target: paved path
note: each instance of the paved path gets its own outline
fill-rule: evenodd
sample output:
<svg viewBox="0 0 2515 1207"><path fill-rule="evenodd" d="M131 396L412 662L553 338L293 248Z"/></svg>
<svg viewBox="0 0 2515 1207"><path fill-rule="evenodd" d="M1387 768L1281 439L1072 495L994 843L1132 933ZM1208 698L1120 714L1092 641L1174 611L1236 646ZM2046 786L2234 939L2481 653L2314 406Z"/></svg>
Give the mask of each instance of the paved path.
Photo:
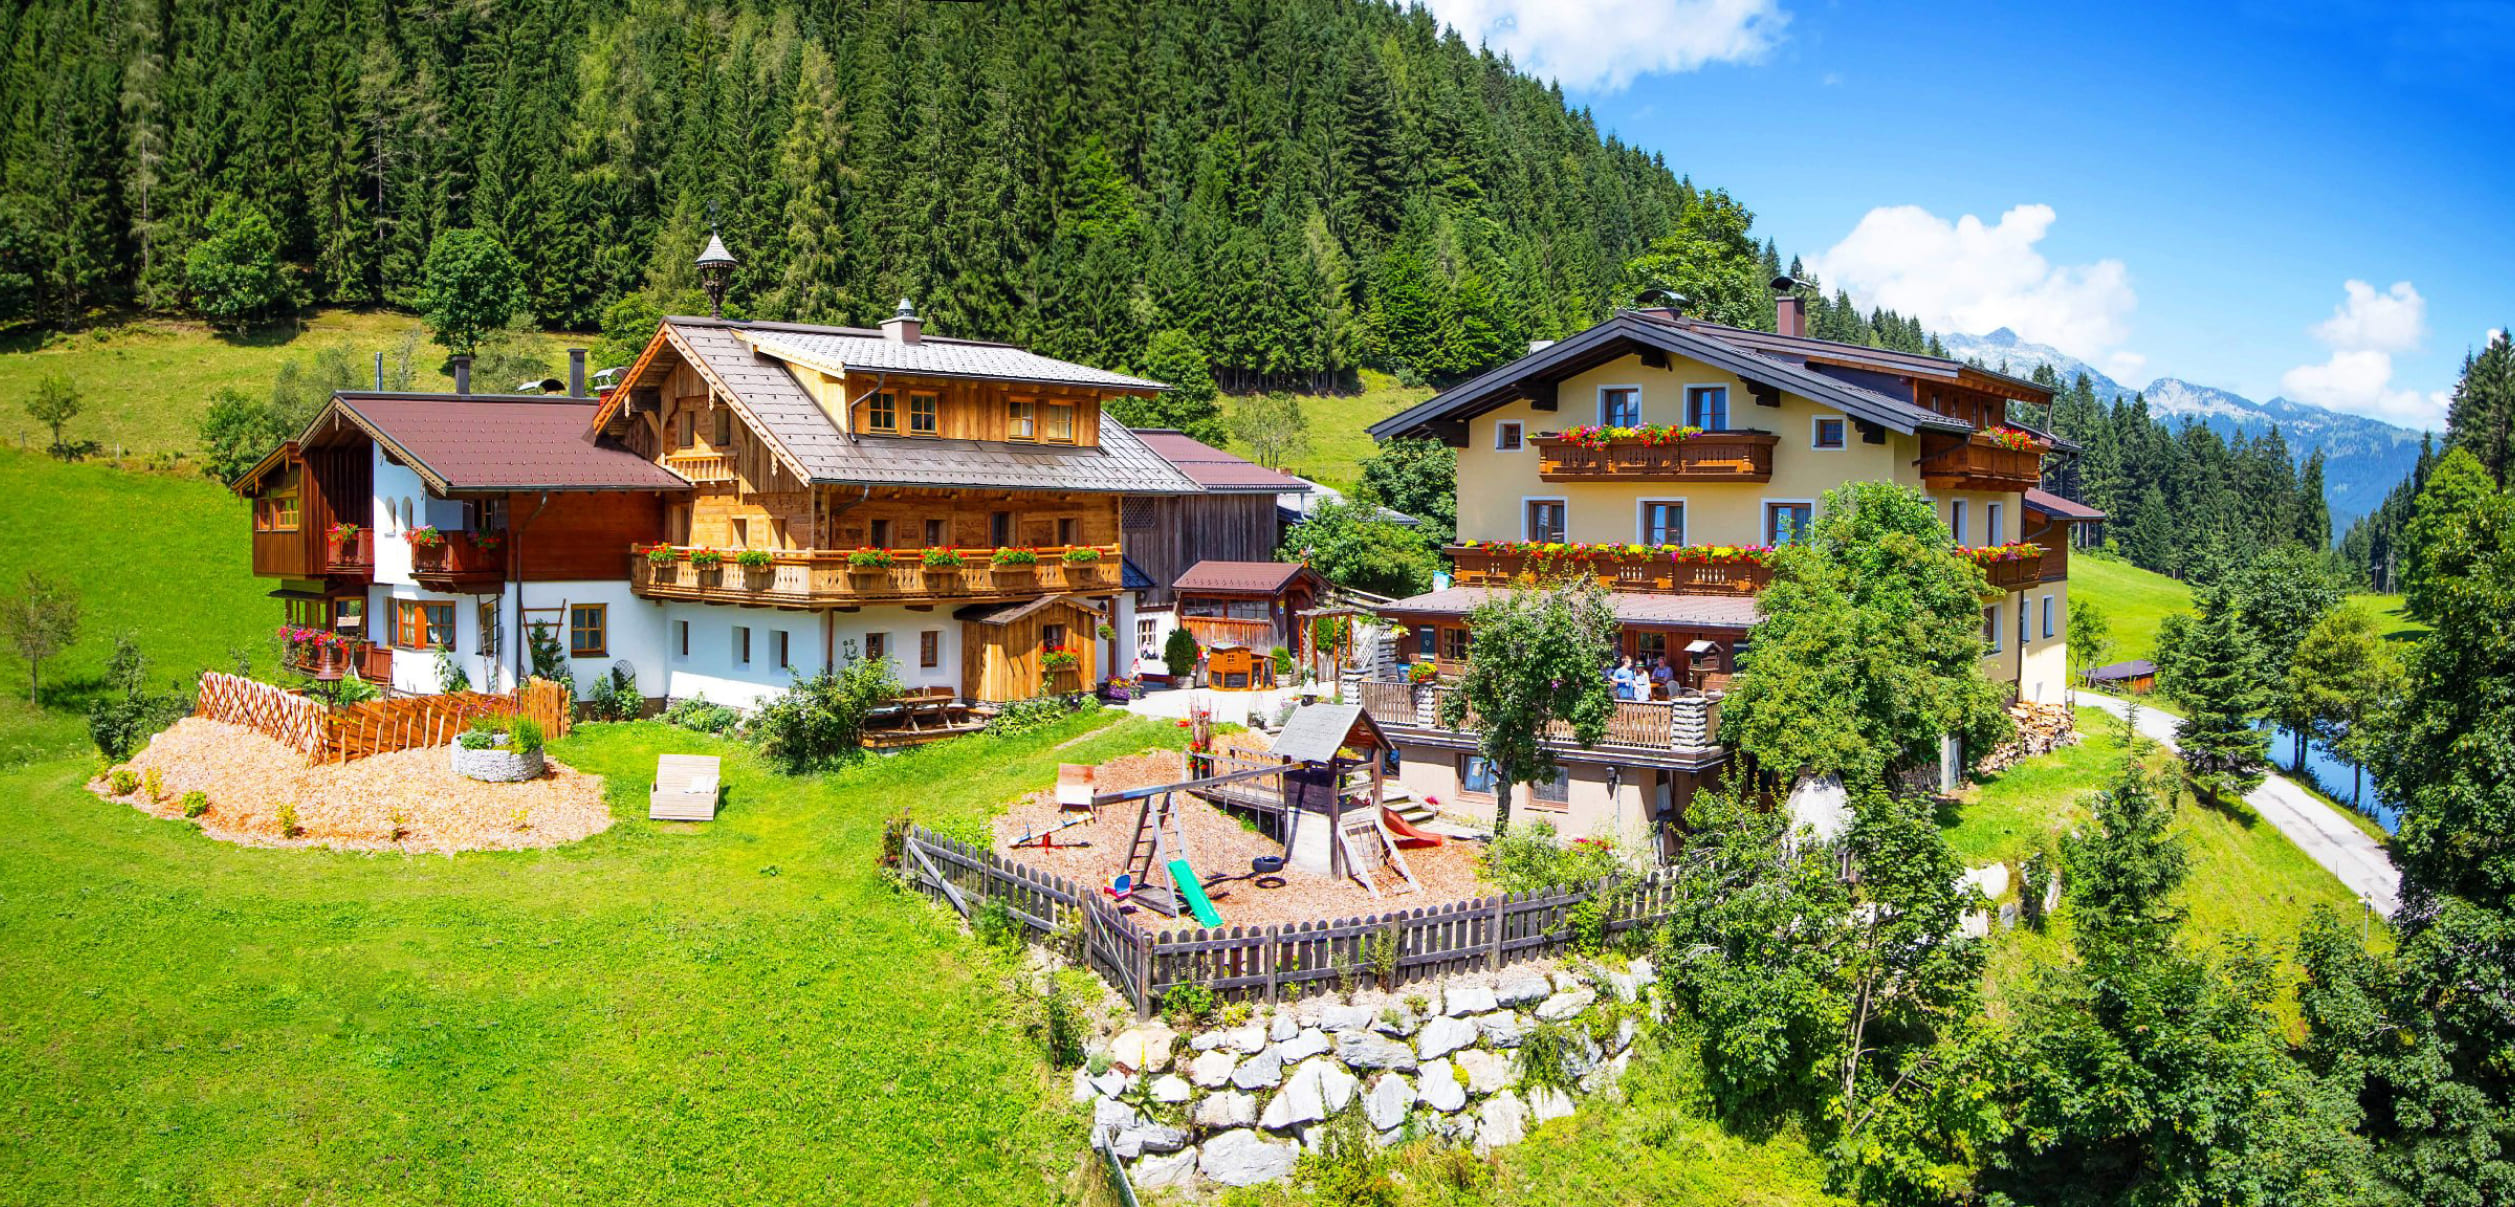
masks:
<svg viewBox="0 0 2515 1207"><path fill-rule="evenodd" d="M2336 810L2284 776L2273 773L2246 798L2248 804L2316 862L2337 876L2344 886L2388 918L2399 905L2400 877L2384 848ZM2174 750L2174 732L2180 718L2144 704L2139 711L2140 732ZM2079 694L2078 701L2120 716L2130 709L2124 700L2095 693Z"/></svg>

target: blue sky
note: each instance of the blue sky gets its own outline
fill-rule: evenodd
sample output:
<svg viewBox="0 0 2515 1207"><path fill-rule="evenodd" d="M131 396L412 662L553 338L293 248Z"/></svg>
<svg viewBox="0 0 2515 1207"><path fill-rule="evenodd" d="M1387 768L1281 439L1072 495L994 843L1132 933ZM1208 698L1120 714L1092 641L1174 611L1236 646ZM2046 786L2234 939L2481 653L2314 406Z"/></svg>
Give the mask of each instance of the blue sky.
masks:
<svg viewBox="0 0 2515 1207"><path fill-rule="evenodd" d="M2003 324L2097 364L2133 387L2170 375L2264 399L2279 394L2421 427L2438 423L2462 357L2515 312L2515 2L2178 5L1837 4L1808 0L1430 0L1433 11L1589 106L1607 131L1665 155L1674 169L1730 191L1758 214L1758 228L1864 298L1916 314L1936 328L1978 332Z"/></svg>

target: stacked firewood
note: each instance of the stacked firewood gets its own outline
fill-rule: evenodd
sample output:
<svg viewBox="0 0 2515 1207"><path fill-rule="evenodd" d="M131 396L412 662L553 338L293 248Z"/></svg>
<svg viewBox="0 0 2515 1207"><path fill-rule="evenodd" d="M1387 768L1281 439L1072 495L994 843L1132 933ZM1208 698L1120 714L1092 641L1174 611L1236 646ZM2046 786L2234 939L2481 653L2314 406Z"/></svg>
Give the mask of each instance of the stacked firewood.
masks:
<svg viewBox="0 0 2515 1207"><path fill-rule="evenodd" d="M2014 723L2015 735L2011 740L1995 748L1976 763L1977 774L1996 774L2024 759L2049 753L2064 746L2077 744L2080 739L2073 711L2066 706L2054 704L2039 704L2020 701L2011 703L2008 711Z"/></svg>

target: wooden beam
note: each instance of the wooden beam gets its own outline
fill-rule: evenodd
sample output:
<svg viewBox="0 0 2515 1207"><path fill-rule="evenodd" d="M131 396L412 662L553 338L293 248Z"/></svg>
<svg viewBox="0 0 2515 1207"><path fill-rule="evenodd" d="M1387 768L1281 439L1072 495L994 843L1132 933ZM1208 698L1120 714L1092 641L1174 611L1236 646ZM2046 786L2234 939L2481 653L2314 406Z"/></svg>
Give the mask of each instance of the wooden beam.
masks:
<svg viewBox="0 0 2515 1207"><path fill-rule="evenodd" d="M1780 390L1767 382L1746 381L1747 388L1756 405L1767 407L1777 407L1781 406Z"/></svg>

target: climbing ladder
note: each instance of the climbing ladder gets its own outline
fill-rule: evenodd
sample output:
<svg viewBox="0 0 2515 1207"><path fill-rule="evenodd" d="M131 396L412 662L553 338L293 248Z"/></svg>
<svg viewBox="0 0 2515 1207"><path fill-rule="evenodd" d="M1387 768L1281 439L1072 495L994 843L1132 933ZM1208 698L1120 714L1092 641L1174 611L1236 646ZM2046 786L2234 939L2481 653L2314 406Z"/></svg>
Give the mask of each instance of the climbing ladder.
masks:
<svg viewBox="0 0 2515 1207"><path fill-rule="evenodd" d="M1169 870L1174 860L1191 861L1177 807L1175 790L1142 797L1125 867L1132 879L1134 899L1167 916L1177 916L1181 911L1181 896Z"/></svg>
<svg viewBox="0 0 2515 1207"><path fill-rule="evenodd" d="M1386 893L1420 892L1421 887L1408 866L1395 838L1381 822L1377 809L1363 802L1345 810L1337 840L1342 846L1346 868L1376 899Z"/></svg>

